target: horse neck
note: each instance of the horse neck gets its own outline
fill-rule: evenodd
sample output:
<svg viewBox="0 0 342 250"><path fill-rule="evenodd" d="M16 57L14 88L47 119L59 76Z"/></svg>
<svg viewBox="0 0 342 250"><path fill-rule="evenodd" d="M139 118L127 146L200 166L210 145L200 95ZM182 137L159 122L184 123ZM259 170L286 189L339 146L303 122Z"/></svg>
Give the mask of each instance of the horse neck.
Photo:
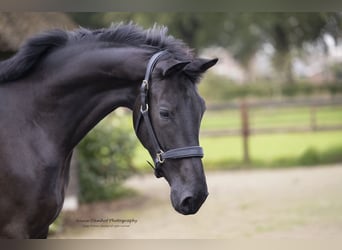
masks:
<svg viewBox="0 0 342 250"><path fill-rule="evenodd" d="M69 151L102 119L109 113L118 107L123 106L132 109L138 94L139 86L144 74L146 63L147 52L145 50L133 48L107 48L87 51L76 55L69 50L61 51L57 58L65 58L69 59L58 63L54 59L53 55L47 58L40 71L46 71L50 67L50 73L44 75L51 76L47 81L37 82L36 89L39 88L41 94L34 100L34 113L32 116L39 128L45 131L56 145L64 150ZM51 65L57 66L54 69Z"/></svg>

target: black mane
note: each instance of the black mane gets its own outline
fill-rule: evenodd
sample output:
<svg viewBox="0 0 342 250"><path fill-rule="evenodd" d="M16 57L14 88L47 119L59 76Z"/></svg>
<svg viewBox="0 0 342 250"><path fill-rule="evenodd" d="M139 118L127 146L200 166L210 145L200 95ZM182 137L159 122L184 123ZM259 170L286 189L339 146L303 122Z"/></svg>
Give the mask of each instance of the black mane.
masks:
<svg viewBox="0 0 342 250"><path fill-rule="evenodd" d="M175 59L182 60L188 60L193 58L192 51L180 40L176 39L172 36L168 35L166 27L155 26L151 29L145 30L136 25L130 24L117 24L107 28L92 30L82 28L72 31L54 30L40 34L29 39L24 43L16 54L10 58L0 62L0 82L13 81L22 77L39 62L40 59L53 50L66 46L70 43L79 43L83 41L101 41L116 44L121 44L138 47L148 47L155 50L167 49L173 55Z"/></svg>

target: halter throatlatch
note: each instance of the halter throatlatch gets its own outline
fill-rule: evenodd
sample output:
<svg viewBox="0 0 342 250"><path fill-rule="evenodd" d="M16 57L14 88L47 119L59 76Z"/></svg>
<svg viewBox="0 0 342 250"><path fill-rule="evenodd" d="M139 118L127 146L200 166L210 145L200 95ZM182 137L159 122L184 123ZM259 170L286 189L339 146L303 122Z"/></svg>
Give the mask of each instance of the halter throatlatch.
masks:
<svg viewBox="0 0 342 250"><path fill-rule="evenodd" d="M156 178L162 177L161 167L165 160L172 159L177 159L198 157L201 158L204 156L202 147L198 146L190 146L173 149L164 152L161 147L155 134L149 115L149 107L148 100L149 82L154 68L161 56L168 52L164 51L161 51L154 54L150 59L148 63L144 79L141 85L140 92L141 104L140 111L135 127L136 134L138 131L139 127L142 120L144 121L147 129L147 131L150 136L153 146L154 156L154 166L150 164L155 171Z"/></svg>

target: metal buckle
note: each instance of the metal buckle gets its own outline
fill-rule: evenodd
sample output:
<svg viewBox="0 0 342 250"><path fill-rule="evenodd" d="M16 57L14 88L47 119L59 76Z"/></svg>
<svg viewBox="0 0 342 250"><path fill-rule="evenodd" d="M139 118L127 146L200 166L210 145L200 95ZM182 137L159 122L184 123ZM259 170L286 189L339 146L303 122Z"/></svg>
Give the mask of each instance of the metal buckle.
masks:
<svg viewBox="0 0 342 250"><path fill-rule="evenodd" d="M141 105L140 112L143 113L147 112L149 109L149 108L148 104L145 104L145 108L144 110L143 105Z"/></svg>
<svg viewBox="0 0 342 250"><path fill-rule="evenodd" d="M146 92L149 88L148 80L144 79L142 83L142 87Z"/></svg>
<svg viewBox="0 0 342 250"><path fill-rule="evenodd" d="M162 154L164 153L161 149L157 154L157 162L161 163L160 164L164 163L165 159L162 158Z"/></svg>

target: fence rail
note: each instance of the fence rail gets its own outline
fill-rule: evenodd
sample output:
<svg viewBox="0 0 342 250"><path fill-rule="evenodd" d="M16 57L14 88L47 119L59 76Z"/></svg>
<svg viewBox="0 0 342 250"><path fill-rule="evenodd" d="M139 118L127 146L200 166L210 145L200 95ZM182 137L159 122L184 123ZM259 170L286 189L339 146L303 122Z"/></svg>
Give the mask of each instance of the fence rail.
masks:
<svg viewBox="0 0 342 250"><path fill-rule="evenodd" d="M338 106L342 107L342 98L323 97L319 98L303 98L299 99L251 101L243 99L237 102L233 102L213 105L208 105L208 111L235 110L240 113L240 128L234 129L228 129L202 130L200 135L214 137L223 136L234 136L241 135L243 142L243 158L245 163L249 163L249 139L250 135L284 133L299 133L315 131L325 131L342 130L342 124L318 125L317 118L317 112L320 108L330 106ZM308 107L309 116L308 125L301 126L295 125L276 127L265 127L259 128L254 126L250 121L250 110L257 109L267 109L272 108L276 109L289 108L301 108L304 107Z"/></svg>
<svg viewBox="0 0 342 250"><path fill-rule="evenodd" d="M249 131L249 135L271 134L284 133L298 133L316 131L329 131L342 130L342 125L322 125L313 130L311 127L307 126L298 126L276 127L255 128L251 128ZM218 129L216 130L203 130L201 133L202 136L214 137L227 136L237 136L242 134L241 129Z"/></svg>
<svg viewBox="0 0 342 250"><path fill-rule="evenodd" d="M254 108L263 108L268 107L277 108L300 107L307 107L313 106L317 107L328 106L342 106L342 96L338 96L334 97L329 96L327 97L303 98L297 98L273 100L248 100L248 105ZM241 100L223 103L213 104L208 104L208 110L214 110L235 109L239 109L241 104Z"/></svg>

